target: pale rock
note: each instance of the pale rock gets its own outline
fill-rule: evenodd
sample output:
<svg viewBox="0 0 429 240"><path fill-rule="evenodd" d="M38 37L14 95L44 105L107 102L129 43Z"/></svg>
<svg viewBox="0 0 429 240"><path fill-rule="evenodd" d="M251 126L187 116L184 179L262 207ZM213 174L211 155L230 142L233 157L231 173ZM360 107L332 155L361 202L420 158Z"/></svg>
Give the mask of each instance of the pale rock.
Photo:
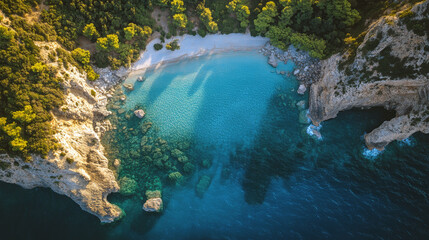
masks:
<svg viewBox="0 0 429 240"><path fill-rule="evenodd" d="M134 112L135 116L139 118L140 119L144 117L145 116L145 112L141 109L136 110Z"/></svg>
<svg viewBox="0 0 429 240"><path fill-rule="evenodd" d="M126 83L122 85L124 86L123 87L127 90L130 91L134 90L134 86L132 84Z"/></svg>
<svg viewBox="0 0 429 240"><path fill-rule="evenodd" d="M161 198L149 198L143 205L143 210L147 212L161 212L163 209L163 202Z"/></svg>
<svg viewBox="0 0 429 240"><path fill-rule="evenodd" d="M296 75L298 75L300 71L301 70L297 69L295 70L294 70L293 74Z"/></svg>
<svg viewBox="0 0 429 240"><path fill-rule="evenodd" d="M307 89L304 84L300 84L298 89L297 92L297 93L301 95L305 94L305 93Z"/></svg>
<svg viewBox="0 0 429 240"><path fill-rule="evenodd" d="M278 65L277 59L276 58L274 54L275 53L271 53L270 57L269 58L268 62L272 67L276 68Z"/></svg>

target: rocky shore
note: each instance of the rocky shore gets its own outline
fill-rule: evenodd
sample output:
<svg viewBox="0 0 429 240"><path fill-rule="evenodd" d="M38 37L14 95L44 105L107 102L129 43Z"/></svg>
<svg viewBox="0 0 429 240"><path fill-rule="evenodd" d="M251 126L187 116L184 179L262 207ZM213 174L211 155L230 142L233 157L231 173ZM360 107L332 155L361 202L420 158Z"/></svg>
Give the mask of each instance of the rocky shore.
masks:
<svg viewBox="0 0 429 240"><path fill-rule="evenodd" d="M259 52L268 57L268 63L275 68L277 67L279 61L286 64L289 60L293 61L295 65L295 69L293 73L296 77L300 84L301 89L298 93L303 94L309 86L320 78L321 66L319 60L314 58L310 57L308 53L303 51L298 50L292 46L289 47L288 50L284 51L274 46L267 42L264 47ZM284 72L277 72L281 74L287 74Z"/></svg>

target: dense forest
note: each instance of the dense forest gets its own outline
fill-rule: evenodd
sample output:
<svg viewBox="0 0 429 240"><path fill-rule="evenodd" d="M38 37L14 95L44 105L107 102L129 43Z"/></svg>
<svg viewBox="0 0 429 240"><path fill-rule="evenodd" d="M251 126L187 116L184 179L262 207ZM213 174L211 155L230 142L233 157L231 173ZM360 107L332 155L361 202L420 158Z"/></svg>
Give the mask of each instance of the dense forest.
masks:
<svg viewBox="0 0 429 240"><path fill-rule="evenodd" d="M272 44L282 49L286 49L292 44L299 49L308 51L311 56L317 58L325 58L338 51L356 48L363 37L364 29L370 19L376 19L385 9L402 5L410 1L366 0L277 0L272 1L260 0L155 0L149 1L128 0L0 0L0 83L0 151L14 154L29 158L30 153L44 155L57 146L52 136L54 131L49 123L52 117L49 110L61 105L63 101L62 80L55 75L58 70L48 66L42 61L35 41L56 41L71 52L56 50L64 68L70 63L87 73L88 81L99 78L91 66L118 68L129 65L138 58L140 51L144 49L153 32L159 32L162 44L155 45L155 49L160 50L165 42L166 50L181 49L177 41L164 42L172 36L187 34L204 36L209 33L228 33L249 31L253 36L262 35L271 39ZM169 11L168 34L157 24L151 14L156 7ZM35 12L39 13L37 20L30 21L28 16ZM93 48L83 46L88 42Z"/></svg>

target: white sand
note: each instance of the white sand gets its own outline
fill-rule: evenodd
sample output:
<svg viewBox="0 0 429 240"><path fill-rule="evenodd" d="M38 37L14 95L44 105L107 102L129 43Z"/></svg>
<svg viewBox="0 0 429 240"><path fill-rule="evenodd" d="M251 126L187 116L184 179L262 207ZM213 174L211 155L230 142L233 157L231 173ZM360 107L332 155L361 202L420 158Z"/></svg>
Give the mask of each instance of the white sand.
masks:
<svg viewBox="0 0 429 240"><path fill-rule="evenodd" d="M146 49L139 58L133 65L131 71L136 71L141 72L150 67L159 67L164 63L177 61L184 58L201 56L208 54L212 54L221 52L249 50L258 49L264 46L268 39L263 37L253 37L248 34L233 33L227 35L217 34L207 35L206 37L187 35L166 39L163 49L156 51L153 46L155 43L161 43L159 39L152 40L146 47ZM165 45L174 39L179 39L180 50L172 51L166 49Z"/></svg>

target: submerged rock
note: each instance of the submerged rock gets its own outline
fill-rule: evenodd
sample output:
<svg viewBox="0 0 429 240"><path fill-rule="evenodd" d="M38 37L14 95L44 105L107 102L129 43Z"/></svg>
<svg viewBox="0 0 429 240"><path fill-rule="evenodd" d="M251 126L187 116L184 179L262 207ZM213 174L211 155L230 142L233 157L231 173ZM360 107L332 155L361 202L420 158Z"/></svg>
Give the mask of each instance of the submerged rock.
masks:
<svg viewBox="0 0 429 240"><path fill-rule="evenodd" d="M145 116L145 112L141 109L136 110L134 112L135 116L136 116L141 119L142 118Z"/></svg>
<svg viewBox="0 0 429 240"><path fill-rule="evenodd" d="M159 198L152 198L147 200L143 205L143 210L147 212L161 212L163 209L163 203L162 199L158 197Z"/></svg>
<svg viewBox="0 0 429 240"><path fill-rule="evenodd" d="M299 110L304 110L306 108L306 104L305 100L300 100L302 101L299 101L296 105Z"/></svg>
<svg viewBox="0 0 429 240"><path fill-rule="evenodd" d="M211 177L206 175L203 175L200 179L196 187L196 192L199 197L203 197L204 193L206 192L210 185L211 181Z"/></svg>
<svg viewBox="0 0 429 240"><path fill-rule="evenodd" d="M305 110L301 110L299 114L299 123L304 124L308 124L310 121L307 115L307 111Z"/></svg>
<svg viewBox="0 0 429 240"><path fill-rule="evenodd" d="M123 86L126 90L130 91L134 90L134 86L131 84L125 83L127 84L123 84Z"/></svg>
<svg viewBox="0 0 429 240"><path fill-rule="evenodd" d="M276 68L278 65L277 59L276 58L274 54L275 53L271 53L270 57L269 58L268 62L272 67Z"/></svg>
<svg viewBox="0 0 429 240"><path fill-rule="evenodd" d="M168 175L169 180L175 183L176 183L180 182L183 177L181 173L179 172L173 172Z"/></svg>

